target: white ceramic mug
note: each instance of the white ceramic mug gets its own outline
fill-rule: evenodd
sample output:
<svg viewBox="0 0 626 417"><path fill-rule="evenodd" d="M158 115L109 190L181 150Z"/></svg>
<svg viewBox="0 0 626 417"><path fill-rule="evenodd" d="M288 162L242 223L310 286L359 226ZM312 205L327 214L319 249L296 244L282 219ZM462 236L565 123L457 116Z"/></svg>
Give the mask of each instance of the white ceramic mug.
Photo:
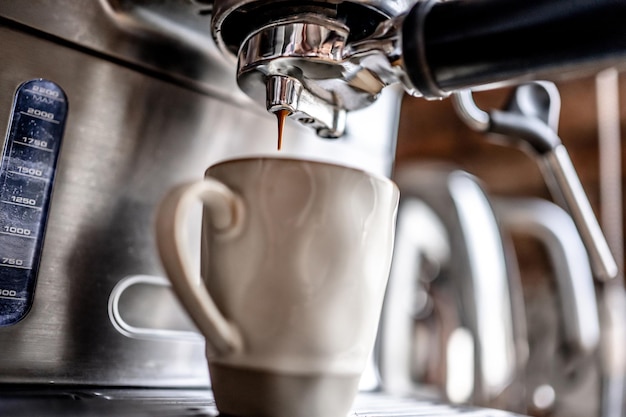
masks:
<svg viewBox="0 0 626 417"><path fill-rule="evenodd" d="M223 162L208 169L204 180L180 186L170 191L158 209L157 240L162 261L176 293L207 341L207 358L217 407L223 414L246 417L344 417L349 410L356 395L360 378L373 345L391 262L399 191L390 180L354 169L318 162L278 158L252 158ZM199 200L204 204L200 279L188 257L185 233L189 207Z"/></svg>

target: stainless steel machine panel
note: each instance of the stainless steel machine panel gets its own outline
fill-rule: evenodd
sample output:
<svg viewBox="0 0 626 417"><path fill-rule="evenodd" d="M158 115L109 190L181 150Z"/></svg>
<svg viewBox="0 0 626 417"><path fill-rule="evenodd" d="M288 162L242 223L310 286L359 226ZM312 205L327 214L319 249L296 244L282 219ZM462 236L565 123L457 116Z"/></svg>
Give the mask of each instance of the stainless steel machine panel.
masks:
<svg viewBox="0 0 626 417"><path fill-rule="evenodd" d="M190 336L193 328L168 289L157 277L163 276L153 240L153 210L164 192L171 186L185 180L201 178L207 166L224 158L276 152L276 121L264 112L250 111L233 102L164 79L126 63L103 58L102 54L43 38L18 25L0 26L2 57L0 69L0 131L7 131L15 89L26 80L44 78L54 82L66 91L69 107L63 145L59 158L33 306L29 314L15 325L0 328L0 383L94 384L124 386L206 386L208 382L202 339ZM387 174L391 171L399 93L391 91L371 111L383 115L373 127L367 121L371 114L356 115L351 135L338 141L323 141L304 128L288 125L283 155L325 159ZM198 228L191 225L192 237L199 237ZM127 286L120 294L120 282Z"/></svg>

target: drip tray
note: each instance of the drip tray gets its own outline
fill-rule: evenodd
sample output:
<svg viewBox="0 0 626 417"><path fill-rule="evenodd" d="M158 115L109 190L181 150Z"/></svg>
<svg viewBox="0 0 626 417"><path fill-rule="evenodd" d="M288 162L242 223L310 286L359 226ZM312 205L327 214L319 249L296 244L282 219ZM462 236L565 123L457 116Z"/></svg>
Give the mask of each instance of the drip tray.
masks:
<svg viewBox="0 0 626 417"><path fill-rule="evenodd" d="M0 415L16 417L28 416L49 417L65 416L82 417L217 417L218 413L211 392L207 390L114 389L110 388L103 389L51 388L5 388L0 388ZM448 416L471 417L515 417L515 414L497 410L461 407L413 399L398 398L378 393L360 393L350 416L361 417L433 417Z"/></svg>

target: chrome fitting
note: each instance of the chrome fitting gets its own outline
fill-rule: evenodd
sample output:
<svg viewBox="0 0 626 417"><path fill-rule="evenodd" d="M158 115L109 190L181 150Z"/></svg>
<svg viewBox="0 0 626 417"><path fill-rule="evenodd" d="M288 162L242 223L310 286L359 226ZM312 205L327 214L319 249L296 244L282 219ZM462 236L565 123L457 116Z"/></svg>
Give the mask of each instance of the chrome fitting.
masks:
<svg viewBox="0 0 626 417"><path fill-rule="evenodd" d="M287 110L291 119L315 129L320 137L327 138L338 138L344 134L346 121L346 111L328 104L305 89L300 81L290 76L276 75L267 77L266 106L268 112L275 113L280 110Z"/></svg>

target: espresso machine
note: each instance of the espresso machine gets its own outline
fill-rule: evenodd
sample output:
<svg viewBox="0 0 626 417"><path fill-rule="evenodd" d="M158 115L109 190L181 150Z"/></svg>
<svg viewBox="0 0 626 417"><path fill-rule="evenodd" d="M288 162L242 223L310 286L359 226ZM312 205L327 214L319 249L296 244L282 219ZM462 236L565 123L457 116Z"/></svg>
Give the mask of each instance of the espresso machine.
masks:
<svg viewBox="0 0 626 417"><path fill-rule="evenodd" d="M323 1L279 0L78 0L24 2L1 0L0 5L0 36L3 54L0 71L0 129L6 133L1 174L6 182L0 210L4 211L0 247L4 261L0 267L18 278L0 278L0 347L0 410L10 415L213 415L202 340L170 291L157 256L152 229L155 206L167 189L182 181L201 177L206 166L231 157L276 154L276 121L272 113L289 113L282 155L333 162L389 176L393 174L397 123L402 92L429 100L442 99L467 89L490 88L523 80L579 75L626 62L626 5L618 1L563 1L483 0L418 1L412 0ZM509 413L406 399L393 401L370 393L380 390L373 365L368 390L354 407L364 415L505 415ZM575 217L600 278L609 280L616 272L592 217ZM566 153L545 151L557 175L567 162ZM10 166L19 147L30 150L22 153L23 168ZM32 118L31 130L22 132L16 115ZM23 225L9 224L13 207L19 207ZM566 197L571 195L571 176L560 182ZM5 194L7 178L25 178ZM592 32L579 29L602 21ZM579 193L568 201L580 208Z"/></svg>

